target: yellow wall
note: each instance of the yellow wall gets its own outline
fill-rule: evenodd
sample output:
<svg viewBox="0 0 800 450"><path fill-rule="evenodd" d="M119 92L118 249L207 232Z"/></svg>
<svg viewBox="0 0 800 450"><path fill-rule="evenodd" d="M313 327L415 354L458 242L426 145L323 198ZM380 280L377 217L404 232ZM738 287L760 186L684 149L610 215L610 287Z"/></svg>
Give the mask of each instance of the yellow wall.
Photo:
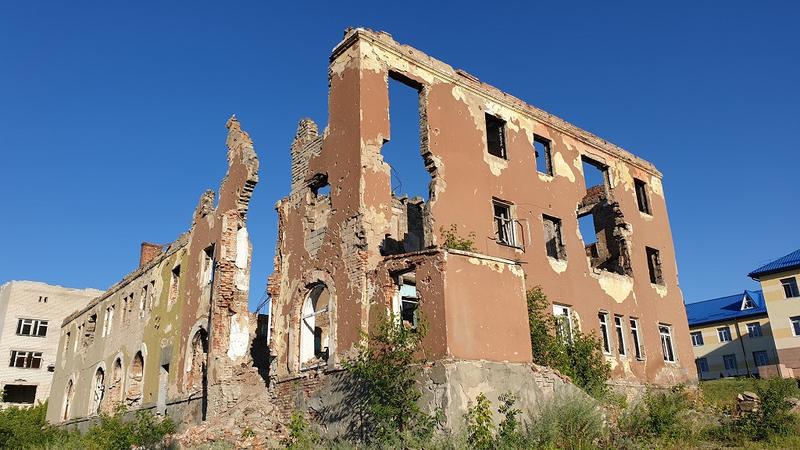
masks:
<svg viewBox="0 0 800 450"><path fill-rule="evenodd" d="M800 338L793 335L791 323L789 318L793 316L800 316L800 297L786 298L784 290L780 280L794 276L800 285L800 268L788 271L761 277L760 281L775 339L775 345L779 353L781 363L793 369L800 367Z"/></svg>
<svg viewBox="0 0 800 450"><path fill-rule="evenodd" d="M705 345L693 347L695 358L706 358L710 371L697 374L702 379L708 379L719 378L721 373L726 376L747 375L748 367L751 373L756 374L757 370L753 357L753 351L766 351L771 365L777 362L776 352L772 337L772 331L770 321L767 316L756 316L737 320L712 323L694 327L690 327L690 332L701 331ZM735 353L738 367L738 373L726 372L724 368L723 355ZM748 334L747 324L757 322L761 324L762 336L750 338ZM732 340L728 342L720 342L718 337L717 328L729 326Z"/></svg>

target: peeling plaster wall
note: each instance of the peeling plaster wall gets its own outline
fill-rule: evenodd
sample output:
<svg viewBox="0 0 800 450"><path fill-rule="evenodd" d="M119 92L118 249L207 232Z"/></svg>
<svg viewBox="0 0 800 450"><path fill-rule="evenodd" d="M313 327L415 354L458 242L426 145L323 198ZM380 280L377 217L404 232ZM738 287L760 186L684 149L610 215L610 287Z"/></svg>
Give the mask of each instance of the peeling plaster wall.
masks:
<svg viewBox="0 0 800 450"><path fill-rule="evenodd" d="M349 30L330 58L329 123L321 139L302 120L292 147L294 155L307 156L308 162L293 161L292 194L277 205L280 220L275 272L270 279L275 311L272 347L279 378L298 374L297 353L300 307L309 285L323 275L335 286L336 352L328 362L333 369L358 340L359 330L367 329L376 291L387 287L379 283L382 267L381 244L400 229L393 213L389 169L380 154L382 142L389 137L387 78L395 75L419 85L423 156L433 176L431 197L426 205L425 246L441 244L440 228L456 224L462 237L474 232L478 254L518 262L524 273L522 288L518 282L494 284L517 299L499 300L524 305L522 290L540 284L551 301L572 306L585 332L600 332L596 314L601 310L638 319L646 356L643 361L613 356L614 376L618 382L667 384L694 380L693 360L660 173L649 163L608 142L475 79L408 46L399 45L388 34L361 29ZM609 166L609 193L625 226L626 250L632 275L619 275L592 268L579 232L576 211L586 194L581 157L585 155ZM331 207L322 244L313 255L302 245L306 238L302 224L312 209L294 173L295 167L305 167L307 179L324 172L331 186ZM441 306L447 332L445 354L453 355L456 348L464 358L516 359L481 350L468 334L477 330L458 322L447 306ZM499 245L494 240L492 198L512 202L525 250ZM484 114L489 113L505 120L507 161L487 154ZM546 255L542 214L560 218L567 261L554 261ZM553 176L537 174L533 145L534 133L552 141ZM661 356L658 323L671 325L677 363L666 363ZM650 284L645 246L660 250L664 286ZM451 280L448 272L445 290L437 301L449 305L449 296L463 296L467 279L460 273ZM647 181L652 215L638 212L633 177ZM485 339L496 338L488 347L516 345L521 336L487 333ZM425 262L417 270L428 270ZM526 349L514 349L520 356Z"/></svg>
<svg viewBox="0 0 800 450"><path fill-rule="evenodd" d="M53 382L55 388L48 407L47 418L50 423L64 423L66 385L72 380L75 393L69 401L68 423L83 423L90 416L94 374L99 366L105 370L105 394L110 393L111 371L118 357L122 363L122 399L104 395L100 411L112 411L118 402L130 403L126 393L134 383L130 366L138 351L144 359L141 399L132 408L162 408L182 426L200 421L205 408L209 414L223 414L240 396L241 392L254 385L263 390L264 383L253 383L259 377L250 364L249 345L255 333L255 322L247 308L251 249L245 222L250 197L258 178L258 162L251 141L234 117L227 122L228 171L221 185L218 205L211 190L203 194L195 210L190 229L159 254L114 285L107 292L64 320ZM200 388L203 384L189 379L192 357L201 357L207 368L207 393ZM83 348L77 329L93 314L97 315L95 336L91 344ZM208 355L192 355L192 340L200 328L209 336ZM160 375L162 367L168 368L168 381L164 404L159 405ZM116 310L110 325L105 323L109 306ZM176 286L173 280L179 272ZM104 329L111 330L103 337Z"/></svg>

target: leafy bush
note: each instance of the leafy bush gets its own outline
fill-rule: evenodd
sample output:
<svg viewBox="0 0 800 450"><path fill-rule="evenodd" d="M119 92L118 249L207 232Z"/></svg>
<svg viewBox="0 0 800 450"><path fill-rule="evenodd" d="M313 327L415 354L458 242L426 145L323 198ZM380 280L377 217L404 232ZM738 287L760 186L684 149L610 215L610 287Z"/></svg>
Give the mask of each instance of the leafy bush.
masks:
<svg viewBox="0 0 800 450"><path fill-rule="evenodd" d="M170 418L158 418L150 411L137 411L133 419L129 420L124 417L124 410L118 410L114 415L101 414L99 422L90 427L86 434L82 436L81 441L86 449L128 450L132 447L153 448L163 441L165 436L175 431L175 426Z"/></svg>
<svg viewBox="0 0 800 450"><path fill-rule="evenodd" d="M476 236L474 232L469 233L468 238L463 238L459 235L457 226L454 223L448 230L443 227L439 228L445 243L442 245L446 248L467 251L475 251L474 243L475 245Z"/></svg>
<svg viewBox="0 0 800 450"><path fill-rule="evenodd" d="M620 418L618 425L621 433L630 437L666 438L671 439L682 436L686 436L690 431L685 417L691 406L683 387L679 386L669 391L661 391L649 392L637 403L627 409Z"/></svg>
<svg viewBox="0 0 800 450"><path fill-rule="evenodd" d="M291 416L291 419L288 427L289 431L288 437L283 442L287 449L300 450L313 449L320 441L320 437L311 427L302 413L298 411L294 411Z"/></svg>
<svg viewBox="0 0 800 450"><path fill-rule="evenodd" d="M52 446L56 441L60 440L65 432L49 425L45 419L47 403L41 403L34 406L21 408L14 406L0 410L0 448L41 448Z"/></svg>
<svg viewBox="0 0 800 450"><path fill-rule="evenodd" d="M363 386L364 418L368 441L383 446L413 447L430 440L432 436L437 417L429 415L422 410L417 402L422 395L416 384L419 368L416 354L425 333L425 326L421 319L416 331L399 323L394 314L381 318L377 324L375 332L364 338L356 356L344 363L345 369Z"/></svg>
<svg viewBox="0 0 800 450"><path fill-rule="evenodd" d="M559 324L554 316L550 313L551 305L541 288L537 286L530 290L527 295L530 335L533 361L538 364L554 368L571 378L574 383L596 398L603 396L608 390L606 383L610 376L610 366L602 353L600 340L596 336L584 334L578 328L573 329L570 337L561 337L556 335L556 330Z"/></svg>
<svg viewBox="0 0 800 450"><path fill-rule="evenodd" d="M758 385L756 390L761 402L758 410L750 413L744 413L734 424L736 431L757 440L766 440L776 436L786 436L797 430L797 417L790 412L792 406L786 399L796 391L796 381L789 379L776 379L767 380L765 384Z"/></svg>
<svg viewBox="0 0 800 450"><path fill-rule="evenodd" d="M559 395L551 401L543 405L539 415L532 417L525 438L527 448L589 449L597 448L604 439L607 431L602 413L595 401L583 395L573 394Z"/></svg>
<svg viewBox="0 0 800 450"><path fill-rule="evenodd" d="M491 404L484 394L482 392L477 396L475 404L469 406L465 415L467 426L467 442L470 448L477 449L490 449L494 447L494 425L491 410Z"/></svg>
<svg viewBox="0 0 800 450"><path fill-rule="evenodd" d="M498 396L501 403L497 410L504 417L499 426L497 439L500 447L508 448L518 446L521 442L520 428L521 424L517 417L522 411L514 406L519 398L509 392Z"/></svg>

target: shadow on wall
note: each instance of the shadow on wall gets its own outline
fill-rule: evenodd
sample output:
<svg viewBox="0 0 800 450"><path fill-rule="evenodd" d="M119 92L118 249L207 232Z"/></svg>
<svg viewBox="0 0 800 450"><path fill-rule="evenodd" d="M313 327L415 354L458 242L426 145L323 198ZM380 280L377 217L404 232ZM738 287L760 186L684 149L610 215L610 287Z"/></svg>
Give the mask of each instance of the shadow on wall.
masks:
<svg viewBox="0 0 800 450"><path fill-rule="evenodd" d="M694 358L699 378L703 380L708 380L728 377L754 375L759 373L756 358L760 360L762 366L772 366L776 370L779 362L777 352L772 342L772 332L770 322L761 324L761 336L751 337L746 334L738 336L736 327L732 324L728 324L732 340L706 354L701 358ZM700 359L705 359L708 371L702 373ZM715 331L726 326L724 323L713 327ZM714 335L712 343L717 343L718 336Z"/></svg>

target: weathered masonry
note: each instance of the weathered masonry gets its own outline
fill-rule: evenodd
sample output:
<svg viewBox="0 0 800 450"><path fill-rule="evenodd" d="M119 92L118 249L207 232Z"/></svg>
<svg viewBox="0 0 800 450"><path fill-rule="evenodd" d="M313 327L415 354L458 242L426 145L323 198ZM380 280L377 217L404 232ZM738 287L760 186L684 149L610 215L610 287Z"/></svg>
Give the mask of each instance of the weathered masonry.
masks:
<svg viewBox="0 0 800 450"><path fill-rule="evenodd" d="M509 375L507 371L488 370L485 362L503 363L505 368L526 366L531 360L525 291L539 284L553 303L553 313L564 316L565 325L601 335L616 384L634 385L690 382L696 379L660 173L653 165L604 140L498 90L415 49L397 43L388 34L352 28L334 50L329 65L329 124L322 134L311 120L301 120L291 149L292 167L290 194L278 203L279 239L270 289L273 304L271 349L278 397L297 407L302 397L318 415L335 414L327 399L325 375L336 372L375 317L393 309L411 327L422 313L428 324L424 353L441 370L432 385L433 401L453 407ZM418 101L419 138L417 147L404 149L403 158L416 158L429 181L428 190L410 198L395 189L396 171L383 152L392 144L395 117L390 117L390 87L398 83L413 93ZM448 250L443 243L453 224L462 238L474 234L474 251ZM483 386L472 390L456 379L466 373ZM531 369L514 372L518 379L531 376Z"/></svg>
<svg viewBox="0 0 800 450"><path fill-rule="evenodd" d="M253 402L267 389L265 383L251 363L250 345L255 335L256 319L247 309L251 250L246 223L249 201L258 179L258 160L251 141L234 117L227 122L228 169L216 199L213 191L204 192L195 210L190 229L169 245L142 244L140 266L91 303L64 319L47 417L51 423L82 423L99 412L112 411L121 403L130 409L152 409L169 415L182 424L196 423L208 415L220 415L241 401L249 387Z"/></svg>

